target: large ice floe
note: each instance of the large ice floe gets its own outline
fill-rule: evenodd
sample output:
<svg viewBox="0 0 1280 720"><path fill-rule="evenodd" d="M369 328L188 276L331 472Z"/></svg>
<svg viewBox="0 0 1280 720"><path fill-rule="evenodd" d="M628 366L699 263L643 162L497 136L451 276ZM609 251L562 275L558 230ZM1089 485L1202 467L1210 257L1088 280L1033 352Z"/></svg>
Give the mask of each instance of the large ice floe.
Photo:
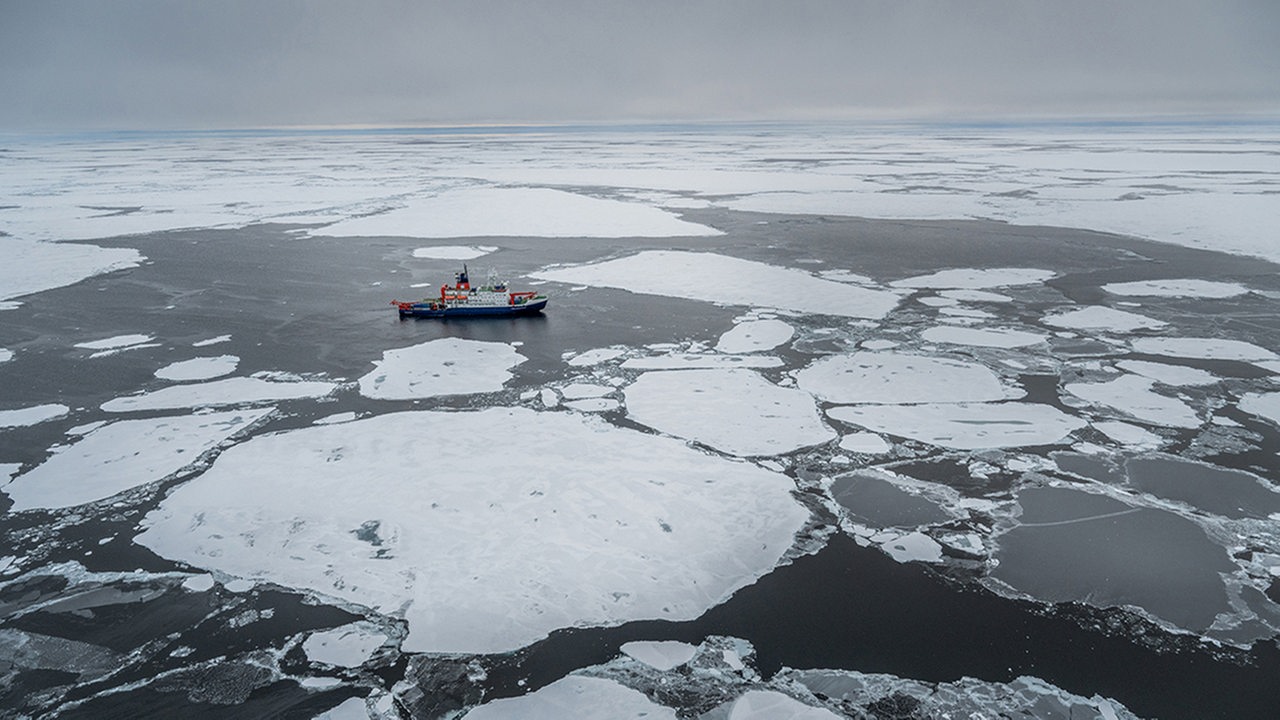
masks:
<svg viewBox="0 0 1280 720"><path fill-rule="evenodd" d="M65 416L70 412L70 408L57 402L27 407L7 410L0 410L0 429L12 427L30 426Z"/></svg>
<svg viewBox="0 0 1280 720"><path fill-rule="evenodd" d="M924 340L937 343L1009 349L1036 345L1044 342L1046 338L1043 334L1008 328L974 328L949 325L941 325L926 329L920 334Z"/></svg>
<svg viewBox="0 0 1280 720"><path fill-rule="evenodd" d="M499 407L476 412L409 412L255 438L223 453L208 471L174 491L143 522L137 541L162 555L213 570L312 591L407 619L410 631L403 648L409 651L488 653L518 649L557 628L650 618L691 619L774 567L809 514L792 499L793 482L781 474L689 449L680 441L612 427L590 416ZM502 437L503 453L491 452L494 437Z"/></svg>
<svg viewBox="0 0 1280 720"><path fill-rule="evenodd" d="M904 437L947 448L966 450L1059 444L1064 442L1071 433L1085 426L1085 421L1045 404L1015 402L995 403L948 402L907 405L865 405L832 407L826 413L833 419L882 434Z"/></svg>
<svg viewBox="0 0 1280 720"><path fill-rule="evenodd" d="M65 508L104 499L134 487L163 479L197 463L203 454L270 414L270 408L113 422L94 429L77 442L62 448L40 465L14 479L1 489L14 501L13 512L41 508Z"/></svg>
<svg viewBox="0 0 1280 720"><path fill-rule="evenodd" d="M679 251L644 251L627 257L579 266L550 269L534 274L536 278L560 282L619 288L638 293L660 295L725 304L785 309L810 313L869 319L880 319L898 304L899 296L895 293L826 280L807 272L717 254Z"/></svg>
<svg viewBox="0 0 1280 720"><path fill-rule="evenodd" d="M817 397L830 402L844 404L867 403L902 404L940 402L960 403L1003 400L1022 397L1024 393L1020 390L1006 386L994 372L978 363L948 358L895 352L861 351L850 354L822 357L795 374L797 384Z"/></svg>
<svg viewBox="0 0 1280 720"><path fill-rule="evenodd" d="M625 389L627 415L635 421L673 435L700 442L732 455L751 456L784 454L804 447L826 443L837 435L822 422L811 396L799 390L774 385L754 371L743 369L701 369L645 373Z"/></svg>
<svg viewBox="0 0 1280 720"><path fill-rule="evenodd" d="M1142 329L1156 329L1164 327L1167 323L1132 312L1101 306L1089 306L1049 315L1043 319L1046 324L1056 327L1074 329L1098 329L1116 333L1128 333Z"/></svg>
<svg viewBox="0 0 1280 720"><path fill-rule="evenodd" d="M889 284L894 287L918 289L922 288L975 290L1037 284L1054 277L1056 273L1049 270L1033 268L959 268L938 271L930 274L897 280Z"/></svg>
<svg viewBox="0 0 1280 720"><path fill-rule="evenodd" d="M1100 383L1068 383L1063 388L1070 394L1092 403L1109 407L1143 421L1157 425L1165 425L1182 428L1197 428L1203 423L1194 409L1181 400L1158 393L1153 389L1156 381L1145 377L1126 374L1109 381Z"/></svg>
<svg viewBox="0 0 1280 720"><path fill-rule="evenodd" d="M104 248L91 245L60 244L27 240L14 237L1 237L0 245L0 300L6 300L75 283L95 275L138 266L145 259L137 250L122 248Z"/></svg>
<svg viewBox="0 0 1280 720"><path fill-rule="evenodd" d="M339 386L335 383L326 381L274 380L262 377L236 377L204 383L177 385L136 395L116 398L102 404L102 409L108 412L118 413L162 409L229 406L243 404L259 404L289 399L322 397L332 392Z"/></svg>
<svg viewBox="0 0 1280 720"><path fill-rule="evenodd" d="M1138 281L1111 283L1102 286L1103 290L1116 295L1128 296L1217 299L1234 297L1248 293L1249 289L1241 284L1197 279L1181 278L1175 279Z"/></svg>
<svg viewBox="0 0 1280 720"><path fill-rule="evenodd" d="M360 394L377 399L415 399L444 395L465 394L498 391L512 376L510 370L526 360L511 344L451 338L442 338L407 347L384 351L382 361L375 361L375 369L359 379Z"/></svg>

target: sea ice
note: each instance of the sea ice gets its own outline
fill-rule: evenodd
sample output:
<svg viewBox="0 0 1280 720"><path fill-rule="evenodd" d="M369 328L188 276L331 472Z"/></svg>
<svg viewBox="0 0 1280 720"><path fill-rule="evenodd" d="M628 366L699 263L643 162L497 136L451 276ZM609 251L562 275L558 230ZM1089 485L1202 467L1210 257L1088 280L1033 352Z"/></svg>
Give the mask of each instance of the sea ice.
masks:
<svg viewBox="0 0 1280 720"><path fill-rule="evenodd" d="M76 343L75 347L84 349L97 350L107 350L120 349L149 342L154 339L153 336L141 334L125 334L88 342Z"/></svg>
<svg viewBox="0 0 1280 720"><path fill-rule="evenodd" d="M920 334L924 340L931 342L1009 349L1039 344L1045 342L1045 336L1037 333L1004 328L972 328L949 325L930 327Z"/></svg>
<svg viewBox="0 0 1280 720"><path fill-rule="evenodd" d="M645 251L630 256L592 264L543 270L532 276L544 280L619 288L637 293L652 294L725 304L794 310L809 313L880 320L899 303L898 294L825 280L806 272L717 254L679 251Z"/></svg>
<svg viewBox="0 0 1280 720"><path fill-rule="evenodd" d="M1153 390L1154 380L1139 376L1125 374L1113 380L1101 383L1069 383L1063 386L1065 391L1090 403L1109 407L1136 418L1156 425L1186 428L1197 428L1203 423L1194 409L1178 399L1159 394Z"/></svg>
<svg viewBox="0 0 1280 720"><path fill-rule="evenodd" d="M1154 380L1158 383L1170 386L1196 386L1213 384L1219 381L1218 377L1208 372L1197 368L1154 362L1134 360L1123 360L1116 363L1117 367L1124 371L1136 374Z"/></svg>
<svg viewBox="0 0 1280 720"><path fill-rule="evenodd" d="M635 421L669 434L700 442L730 454L742 456L776 455L827 442L837 435L824 424L810 395L798 390L776 386L751 370L729 369L725 370L691 370L652 372L644 374L625 390L627 416Z"/></svg>
<svg viewBox="0 0 1280 720"><path fill-rule="evenodd" d="M619 623L641 618L692 619L773 568L809 515L791 496L795 484L784 475L688 448L681 441L614 427L587 415L499 407L478 411L392 413L335 426L315 426L254 438L223 453L209 470L179 487L142 521L137 541L161 555L232 575L279 583L405 617L410 630L402 649L411 652L494 653L518 649L560 627ZM492 452L494 437L502 437L502 453Z"/></svg>
<svg viewBox="0 0 1280 720"><path fill-rule="evenodd" d="M312 720L369 720L370 716L365 699L361 697L351 697L327 711L315 716Z"/></svg>
<svg viewBox="0 0 1280 720"><path fill-rule="evenodd" d="M625 354L625 350L621 348L613 347L607 348L599 348L585 351L571 357L566 361L569 366L576 367L584 367L593 366L616 358Z"/></svg>
<svg viewBox="0 0 1280 720"><path fill-rule="evenodd" d="M1238 404L1240 410L1265 419L1280 426L1280 392L1272 392L1270 393L1250 393L1242 396Z"/></svg>
<svg viewBox="0 0 1280 720"><path fill-rule="evenodd" d="M7 235L0 244L0 301L74 284L91 276L139 266L145 258L136 250L125 248L109 248L80 244L62 244L27 240Z"/></svg>
<svg viewBox="0 0 1280 720"><path fill-rule="evenodd" d="M560 388L560 392L563 398L567 400L575 400L589 398L597 398L607 395L615 390L612 386L608 386L588 383L571 383Z"/></svg>
<svg viewBox="0 0 1280 720"><path fill-rule="evenodd" d="M52 403L9 410L0 410L0 428L30 426L65 416L70 412L70 408L61 404Z"/></svg>
<svg viewBox="0 0 1280 720"><path fill-rule="evenodd" d="M1051 315L1045 317L1044 322L1050 326L1073 329L1099 329L1114 333L1128 333L1141 329L1154 329L1164 327L1167 323L1135 313L1102 306L1089 306Z"/></svg>
<svg viewBox="0 0 1280 720"><path fill-rule="evenodd" d="M470 710L464 717L468 720L678 720L675 711L651 701L643 694L609 679L571 675L524 696L494 700Z"/></svg>
<svg viewBox="0 0 1280 720"><path fill-rule="evenodd" d="M715 349L725 353L746 353L770 350L789 341L794 334L794 328L781 320L772 319L741 322L720 337Z"/></svg>
<svg viewBox="0 0 1280 720"><path fill-rule="evenodd" d="M1280 359L1274 352L1251 343L1243 341L1215 338L1171 337L1154 337L1152 338L1138 338L1132 341L1132 349L1138 353L1213 360L1270 361Z"/></svg>
<svg viewBox="0 0 1280 720"><path fill-rule="evenodd" d="M732 703L726 720L842 720L840 716L826 709L807 705L785 694L771 690L749 690Z"/></svg>
<svg viewBox="0 0 1280 720"><path fill-rule="evenodd" d="M677 641L635 641L622 644L620 648L622 652L636 660L656 669L665 671L673 669L686 663L693 658L698 650L697 646Z"/></svg>
<svg viewBox="0 0 1280 720"><path fill-rule="evenodd" d="M410 198L400 207L373 214L345 219L331 225L310 231L313 235L336 236L396 236L430 238L517 236L528 237L592 237L609 238L632 237L711 236L724 234L713 228L681 220L675 214L642 204L597 198L544 187L467 187L449 190L433 196Z"/></svg>
<svg viewBox="0 0 1280 720"><path fill-rule="evenodd" d="M511 344L452 338L442 338L407 347L384 351L382 360L374 363L375 369L359 379L360 394L377 399L413 399L447 395L493 392L500 390L513 375L510 370L526 360Z"/></svg>
<svg viewBox="0 0 1280 720"><path fill-rule="evenodd" d="M4 348L0 348L0 363L6 362L13 358L13 351Z"/></svg>
<svg viewBox="0 0 1280 720"><path fill-rule="evenodd" d="M875 433L867 432L854 432L841 437L839 448L850 452L864 454L884 454L892 451L892 445Z"/></svg>
<svg viewBox="0 0 1280 720"><path fill-rule="evenodd" d="M214 337L199 341L193 342L191 347L204 347L231 341L231 335L221 335Z"/></svg>
<svg viewBox="0 0 1280 720"><path fill-rule="evenodd" d="M885 541L880 544L881 549L896 561L901 563L912 562L939 562L942 558L942 548L938 543L928 536L920 532L913 532L894 539Z"/></svg>
<svg viewBox="0 0 1280 720"><path fill-rule="evenodd" d="M1103 433L1112 440L1128 449L1134 450L1145 449L1155 449L1161 447L1165 442L1164 438L1143 428L1131 424L1118 421L1102 421L1091 423L1092 427Z"/></svg>
<svg viewBox="0 0 1280 720"><path fill-rule="evenodd" d="M621 406L617 400L610 398L589 398L578 400L567 400L562 404L567 408L581 412L609 412L617 409Z"/></svg>
<svg viewBox="0 0 1280 720"><path fill-rule="evenodd" d="M156 371L155 376L161 379L180 381L205 380L223 376L234 372L239 363L239 358L232 355L222 355L214 357L203 357L172 363Z"/></svg>
<svg viewBox="0 0 1280 720"><path fill-rule="evenodd" d="M1021 393L1004 385L995 373L979 364L945 358L889 352L870 352L861 351L848 355L836 355L820 358L795 374L798 386L822 399L836 403L885 403L890 404L932 402L939 403L999 400L1020 397Z"/></svg>
<svg viewBox="0 0 1280 720"><path fill-rule="evenodd" d="M1123 296L1168 297L1179 297L1213 299L1229 298L1249 293L1249 288L1239 284L1186 278L1180 279L1153 280L1103 284L1102 289L1110 293Z"/></svg>
<svg viewBox="0 0 1280 720"><path fill-rule="evenodd" d="M271 413L272 409L250 410L121 421L108 424L91 432L75 443L60 449L42 464L16 478L1 489L14 501L13 512L45 507L53 509L75 506L109 497L129 489L166 478L198 462L201 456Z"/></svg>
<svg viewBox="0 0 1280 720"><path fill-rule="evenodd" d="M1007 295L982 290L964 289L951 289L938 292L940 296L959 301L970 302L1011 303L1014 299Z"/></svg>
<svg viewBox="0 0 1280 720"><path fill-rule="evenodd" d="M494 252L499 249L495 246L432 246L416 248L413 252L413 257L417 258L451 260L471 260Z"/></svg>
<svg viewBox="0 0 1280 720"><path fill-rule="evenodd" d="M741 355L723 355L692 353L674 353L660 356L630 358L619 365L622 369L631 370L721 369L742 368L771 368L780 367L784 364L781 358L769 356Z"/></svg>
<svg viewBox="0 0 1280 720"><path fill-rule="evenodd" d="M939 271L931 274L897 280L889 283L891 287L906 288L954 289L974 290L1013 286L1038 284L1055 276L1055 272L1047 270L1031 268L994 268L982 269L963 268Z"/></svg>
<svg viewBox="0 0 1280 720"><path fill-rule="evenodd" d="M836 420L884 434L909 438L947 448L967 450L1041 445L1061 443L1072 432L1084 426L1085 421L1043 404L1010 402L1006 403L937 403L913 405L871 405L834 407L827 411L828 416Z"/></svg>
<svg viewBox="0 0 1280 720"><path fill-rule="evenodd" d="M301 644L309 661L349 668L359 667L371 657L374 651L380 647L388 640L388 636L375 625L367 622L358 622L328 630L314 633Z"/></svg>
<svg viewBox="0 0 1280 720"><path fill-rule="evenodd" d="M258 404L290 399L322 397L332 392L339 386L335 383L319 381L275 381L254 377L236 377L204 383L178 385L136 395L117 398L106 402L101 406L104 411L118 413L162 409L210 407L245 404Z"/></svg>

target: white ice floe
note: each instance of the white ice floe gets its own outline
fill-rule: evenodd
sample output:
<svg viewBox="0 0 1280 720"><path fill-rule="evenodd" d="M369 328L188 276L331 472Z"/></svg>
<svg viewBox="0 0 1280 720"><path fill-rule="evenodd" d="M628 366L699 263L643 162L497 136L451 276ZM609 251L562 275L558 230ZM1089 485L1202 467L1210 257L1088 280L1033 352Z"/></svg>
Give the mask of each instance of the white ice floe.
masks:
<svg viewBox="0 0 1280 720"><path fill-rule="evenodd" d="M1045 342L1046 337L1042 334L1006 328L982 328L960 327L952 325L942 325L929 328L920 333L922 338L930 342L1009 349L1010 348L1027 347Z"/></svg>
<svg viewBox="0 0 1280 720"><path fill-rule="evenodd" d="M314 235L337 236L399 236L429 238L514 236L533 237L657 237L722 235L719 230L679 219L675 214L647 205L593 197L549 188L527 187L465 187L445 191L436 195L401 200L396 207L372 214L350 218L310 232Z"/></svg>
<svg viewBox="0 0 1280 720"><path fill-rule="evenodd" d="M469 720L677 720L677 713L670 708L655 703L640 692L608 679L570 675L527 695L490 701L471 710L464 716Z"/></svg>
<svg viewBox="0 0 1280 720"><path fill-rule="evenodd" d="M1135 352L1156 355L1214 360L1267 361L1277 360L1280 356L1269 350L1248 342L1218 338L1155 337L1134 339L1131 346Z"/></svg>
<svg viewBox="0 0 1280 720"><path fill-rule="evenodd" d="M824 424L810 395L798 390L776 386L751 370L729 369L725 370L688 370L645 373L625 390L627 414L633 420L666 433L700 442L727 453L742 456L776 455L827 442L837 435Z"/></svg>
<svg viewBox="0 0 1280 720"><path fill-rule="evenodd" d="M826 709L807 705L785 694L771 690L749 690L731 704L726 720L842 720L840 716Z"/></svg>
<svg viewBox="0 0 1280 720"><path fill-rule="evenodd" d="M560 388L560 392L563 398L567 400L575 400L587 398L599 398L612 392L616 389L611 386L600 385L591 383L571 383Z"/></svg>
<svg viewBox="0 0 1280 720"><path fill-rule="evenodd" d="M301 645L309 661L349 668L360 667L370 656L390 638L374 624L362 621L320 632L313 633Z"/></svg>
<svg viewBox="0 0 1280 720"><path fill-rule="evenodd" d="M193 342L191 347L204 347L227 342L231 340L231 335L222 335L199 341Z"/></svg>
<svg viewBox="0 0 1280 720"><path fill-rule="evenodd" d="M322 397L331 393L339 386L335 383L320 381L276 381L254 377L236 377L204 383L178 385L136 395L117 398L106 402L101 406L104 411L118 413L162 409L213 407L246 404L259 404L289 399Z"/></svg>
<svg viewBox="0 0 1280 720"><path fill-rule="evenodd" d="M620 367L629 370L658 370L736 368L775 368L783 365L781 358L769 356L739 355L719 355L695 353L682 353L656 356L631 358L621 363Z"/></svg>
<svg viewBox="0 0 1280 720"><path fill-rule="evenodd" d="M1164 438L1143 428L1131 424L1118 421L1100 421L1092 423L1092 427L1103 433L1112 440L1128 449L1157 449L1165 444Z"/></svg>
<svg viewBox="0 0 1280 720"><path fill-rule="evenodd" d="M983 269L962 268L939 271L934 273L897 280L889 283L892 287L907 288L955 289L973 290L1037 284L1054 277L1056 273L1048 270L1032 268L987 268Z"/></svg>
<svg viewBox="0 0 1280 720"><path fill-rule="evenodd" d="M40 465L15 479L2 489L14 502L13 511L43 508L55 509L74 506L103 499L135 487L163 479L193 465L204 454L273 412L270 408L113 422L93 431L77 442L62 448Z"/></svg>
<svg viewBox="0 0 1280 720"><path fill-rule="evenodd" d="M365 699L361 697L350 697L338 705L312 718L312 720L370 720L370 714Z"/></svg>
<svg viewBox="0 0 1280 720"><path fill-rule="evenodd" d="M780 320L774 319L741 322L721 336L715 349L725 353L747 353L771 350L789 341L795 332L792 326Z"/></svg>
<svg viewBox="0 0 1280 720"><path fill-rule="evenodd" d="M97 350L109 350L120 349L148 343L154 339L152 335L138 334L125 334L88 342L76 343L75 347L84 349Z"/></svg>
<svg viewBox="0 0 1280 720"><path fill-rule="evenodd" d="M1101 383L1069 383L1063 386L1065 391L1090 403L1111 408L1138 419L1157 425L1190 428L1199 427L1202 423L1195 410L1179 399L1160 394L1153 390L1154 380L1140 376L1125 374L1113 380Z"/></svg>
<svg viewBox="0 0 1280 720"><path fill-rule="evenodd" d="M617 400L610 398L589 398L578 400L567 400L562 404L567 408L581 412L609 412L617 409L621 406Z"/></svg>
<svg viewBox="0 0 1280 720"><path fill-rule="evenodd" d="M836 403L938 403L1000 400L1021 397L1023 392L1005 386L994 372L982 365L953 359L891 352L870 352L861 351L848 355L837 355L821 358L796 374L796 381L801 388L824 400Z"/></svg>
<svg viewBox="0 0 1280 720"><path fill-rule="evenodd" d="M13 358L13 351L4 348L0 348L0 363L6 362Z"/></svg>
<svg viewBox="0 0 1280 720"><path fill-rule="evenodd" d="M967 302L1006 303L1011 303L1014 299L1007 295L982 290L966 289L950 289L939 292L940 296L955 300Z"/></svg>
<svg viewBox="0 0 1280 720"><path fill-rule="evenodd" d="M1154 329L1165 327L1167 323L1135 313L1102 306L1090 306L1046 316L1043 321L1048 325L1056 327L1074 329L1097 329L1115 333L1127 333L1142 329Z"/></svg>
<svg viewBox="0 0 1280 720"><path fill-rule="evenodd" d="M0 410L0 428L30 426L65 416L70 412L70 408L65 405L53 403L8 410Z"/></svg>
<svg viewBox="0 0 1280 720"><path fill-rule="evenodd" d="M360 392L365 396L378 399L412 399L448 395L493 392L501 389L512 376L510 370L526 360L512 344L452 338L442 338L407 347L384 351L382 361L374 361L375 369L359 379Z"/></svg>
<svg viewBox="0 0 1280 720"><path fill-rule="evenodd" d="M155 374L156 378L178 381L208 380L226 375L234 372L239 363L239 357L231 355L220 355L222 356L194 358L189 360L175 362L157 370Z"/></svg>
<svg viewBox="0 0 1280 720"><path fill-rule="evenodd" d="M358 417L357 413L353 411L336 413L319 418L313 421L313 424L321 425L328 424L337 424L347 422L354 420Z"/></svg>
<svg viewBox="0 0 1280 720"><path fill-rule="evenodd" d="M1250 393L1243 396L1238 404L1239 409L1243 411L1270 421L1275 424L1280 425L1280 392L1273 392L1269 393Z"/></svg>
<svg viewBox="0 0 1280 720"><path fill-rule="evenodd" d="M209 470L176 489L143 522L137 541L161 555L234 576L265 580L405 617L410 631L402 649L409 652L498 653L521 648L557 628L618 623L639 619L693 619L775 567L809 514L790 497L795 484L784 475L689 448L681 441L618 428L586 415L500 407L481 411L392 413L335 426L316 426L254 438L223 453ZM493 452L494 437L502 437L502 453Z"/></svg>
<svg viewBox="0 0 1280 720"><path fill-rule="evenodd" d="M498 248L494 246L431 246L416 248L413 252L413 257L423 259L462 260L471 260L495 252Z"/></svg>
<svg viewBox="0 0 1280 720"><path fill-rule="evenodd" d="M1103 290L1112 294L1124 296L1169 297L1180 297L1214 299L1234 297L1248 293L1250 289L1237 283L1222 282L1183 278L1177 279L1137 281L1106 284L1102 286Z"/></svg>
<svg viewBox="0 0 1280 720"><path fill-rule="evenodd" d="M1170 364L1135 360L1123 360L1116 363L1117 367L1125 371L1146 377L1168 386L1196 386L1212 384L1217 382L1221 379L1206 371L1196 368Z"/></svg>
<svg viewBox="0 0 1280 720"><path fill-rule="evenodd" d="M571 357L566 361L569 366L576 367L585 367L592 366L603 363L621 356L625 354L625 350L621 348L612 347L608 348L599 348L585 351Z"/></svg>
<svg viewBox="0 0 1280 720"><path fill-rule="evenodd" d="M537 279L619 288L638 293L661 295L723 304L796 310L802 312L860 318L881 319L898 304L898 294L824 280L807 272L717 254L676 251L645 251L627 257L586 265L544 270L534 274Z"/></svg>
<svg viewBox="0 0 1280 720"><path fill-rule="evenodd" d="M214 578L210 575L206 573L192 575L182 582L183 589L193 592L205 592L213 588L215 584Z"/></svg>
<svg viewBox="0 0 1280 720"><path fill-rule="evenodd" d="M92 276L138 266L146 259L136 250L125 248L106 248L90 245L49 243L22 239L15 237L3 237L0 241L0 300L6 300L73 284Z"/></svg>
<svg viewBox="0 0 1280 720"><path fill-rule="evenodd" d="M1085 421L1043 404L1009 402L1005 403L947 403L939 404L842 406L829 409L827 413L831 418L880 433L913 439L943 447L965 450L1057 444L1063 442L1070 433L1084 426Z"/></svg>
<svg viewBox="0 0 1280 720"><path fill-rule="evenodd" d="M867 432L854 432L842 437L839 444L840 448L849 452L875 455L889 453L892 449L892 445L875 433Z"/></svg>
<svg viewBox="0 0 1280 720"><path fill-rule="evenodd" d="M913 532L893 539L880 542L880 548L897 562L939 562L942 558L942 547L930 537L920 532Z"/></svg>
<svg viewBox="0 0 1280 720"><path fill-rule="evenodd" d="M862 341L858 346L867 350L877 351L891 349L899 346L898 342L882 339L873 339Z"/></svg>
<svg viewBox="0 0 1280 720"><path fill-rule="evenodd" d="M624 644L619 648L622 652L636 660L656 669L666 671L680 666L692 659L698 650L697 646L677 641L633 641Z"/></svg>

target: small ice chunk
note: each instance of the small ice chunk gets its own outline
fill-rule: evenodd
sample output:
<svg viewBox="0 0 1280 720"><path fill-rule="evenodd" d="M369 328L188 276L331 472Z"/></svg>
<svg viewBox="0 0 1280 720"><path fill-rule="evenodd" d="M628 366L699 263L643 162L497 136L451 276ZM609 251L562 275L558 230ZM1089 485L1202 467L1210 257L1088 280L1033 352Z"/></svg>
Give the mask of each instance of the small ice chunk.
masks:
<svg viewBox="0 0 1280 720"><path fill-rule="evenodd" d="M10 360L13 356L13 352L10 350L4 348L0 348L0 363L6 362Z"/></svg>
<svg viewBox="0 0 1280 720"><path fill-rule="evenodd" d="M191 346L196 348L209 346L230 341L232 336L230 335L222 335L199 341L193 342Z"/></svg>
<svg viewBox="0 0 1280 720"><path fill-rule="evenodd" d="M540 391L539 396L542 405L547 408L552 408L557 407L560 403L560 397L554 389L549 388L545 388Z"/></svg>
<svg viewBox="0 0 1280 720"><path fill-rule="evenodd" d="M527 695L489 701L467 712L466 720L600 720L677 720L676 712L670 708L654 703L643 694L611 680L593 677L570 675Z"/></svg>
<svg viewBox="0 0 1280 720"><path fill-rule="evenodd" d="M251 591L259 583L254 579L242 579L230 580L224 584L226 590L233 593L243 593Z"/></svg>
<svg viewBox="0 0 1280 720"><path fill-rule="evenodd" d="M510 370L527 359L508 343L479 341L455 338L442 338L412 346L384 351L382 361L375 361L375 369L359 379L360 392L367 397L378 399L411 399L499 391L512 376Z"/></svg>
<svg viewBox="0 0 1280 720"><path fill-rule="evenodd" d="M773 368L782 366L783 362L780 358L769 356L741 355L722 355L690 353L628 359L621 364L621 368L629 370L660 370L734 368Z"/></svg>
<svg viewBox="0 0 1280 720"><path fill-rule="evenodd" d="M1154 329L1165 327L1167 323L1134 313L1102 306L1090 306L1044 317L1044 323L1055 327L1075 329L1099 329L1117 333L1126 333L1141 329Z"/></svg>
<svg viewBox="0 0 1280 720"><path fill-rule="evenodd" d="M215 581L211 574L205 574L193 575L187 578L182 584L184 589L194 592L205 592L213 588Z"/></svg>
<svg viewBox="0 0 1280 720"><path fill-rule="evenodd" d="M725 353L746 353L770 350L789 341L794 334L794 327L780 320L770 319L742 322L721 336L715 349Z"/></svg>
<svg viewBox="0 0 1280 720"><path fill-rule="evenodd" d="M1010 303L1013 299L1007 295L981 290L972 290L954 289L954 290L942 290L938 295L960 301L971 302Z"/></svg>
<svg viewBox="0 0 1280 720"><path fill-rule="evenodd" d="M318 425L334 424L348 422L354 420L358 417L356 412L351 411L332 414L315 420L312 423Z"/></svg>
<svg viewBox="0 0 1280 720"><path fill-rule="evenodd" d="M327 711L316 716L311 720L369 720L370 716L365 700L360 697L351 697Z"/></svg>
<svg viewBox="0 0 1280 720"><path fill-rule="evenodd" d="M30 426L65 416L70 412L70 408L65 405L52 403L10 410L0 410L0 428Z"/></svg>
<svg viewBox="0 0 1280 720"><path fill-rule="evenodd" d="M1028 268L1002 268L980 269L963 268L939 271L931 274L902 279L888 283L893 287L912 288L959 289L978 289L1037 284L1054 277L1057 273L1047 270Z"/></svg>
<svg viewBox="0 0 1280 720"><path fill-rule="evenodd" d="M302 646L309 661L349 668L361 667L372 655L382 645L390 638L374 624L367 622L356 622L326 631L314 633L305 640Z"/></svg>
<svg viewBox="0 0 1280 720"><path fill-rule="evenodd" d="M687 643L676 641L634 641L623 644L620 649L624 653L636 660L659 670L665 671L673 669L686 663L693 658L697 650L696 646Z"/></svg>
<svg viewBox="0 0 1280 720"><path fill-rule="evenodd" d="M899 346L898 342L882 339L863 340L858 346L868 350L876 351L890 349Z"/></svg>
<svg viewBox="0 0 1280 720"><path fill-rule="evenodd" d="M917 302L927 306L942 308L958 305L959 301L952 298L933 296L926 296L917 298Z"/></svg>
<svg viewBox="0 0 1280 720"><path fill-rule="evenodd" d="M913 532L885 542L881 545L882 549L896 561L902 563L915 561L926 562L939 562L942 558L942 548L938 543L928 536L920 532Z"/></svg>
<svg viewBox="0 0 1280 720"><path fill-rule="evenodd" d="M1235 297L1249 292L1248 288L1240 284L1184 278L1180 279L1150 280L1107 284L1102 286L1103 290L1112 294L1126 296L1171 297L1185 297L1210 299Z"/></svg>
<svg viewBox="0 0 1280 720"><path fill-rule="evenodd" d="M921 333L922 338L930 342L999 348L1014 348L1035 345L1045 341L1045 336L1041 334L1005 328L979 328L959 327L952 325L930 327Z"/></svg>
<svg viewBox="0 0 1280 720"><path fill-rule="evenodd" d="M205 380L223 376L234 372L239 362L239 357L231 355L222 355L214 357L205 357L176 362L159 369L154 373L157 378L176 381Z"/></svg>
<svg viewBox="0 0 1280 720"><path fill-rule="evenodd" d="M119 349L151 342L155 338L151 335L137 334L125 334L88 342L76 343L75 347L84 349L97 350L104 350Z"/></svg>
<svg viewBox="0 0 1280 720"><path fill-rule="evenodd" d="M573 367L580 367L593 366L617 358L625 353L624 349L616 347L607 347L588 350L570 358L566 363Z"/></svg>
<svg viewBox="0 0 1280 720"><path fill-rule="evenodd" d="M494 246L433 246L413 249L413 257L423 259L462 260L471 260L495 252L498 248Z"/></svg>
<svg viewBox="0 0 1280 720"><path fill-rule="evenodd" d="M879 435L869 432L857 432L843 436L840 441L839 447L844 450L855 453L875 455L889 453L892 449L892 445L886 441Z"/></svg>

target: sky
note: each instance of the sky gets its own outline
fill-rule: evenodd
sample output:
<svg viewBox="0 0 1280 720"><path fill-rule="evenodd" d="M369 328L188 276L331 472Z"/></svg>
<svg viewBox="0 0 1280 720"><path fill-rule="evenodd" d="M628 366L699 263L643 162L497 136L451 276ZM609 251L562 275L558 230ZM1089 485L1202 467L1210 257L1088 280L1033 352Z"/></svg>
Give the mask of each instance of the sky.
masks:
<svg viewBox="0 0 1280 720"><path fill-rule="evenodd" d="M1103 119L1151 116L1280 117L1280 0L777 0L84 0L0 0L0 131L203 129L288 126L947 119Z"/></svg>

